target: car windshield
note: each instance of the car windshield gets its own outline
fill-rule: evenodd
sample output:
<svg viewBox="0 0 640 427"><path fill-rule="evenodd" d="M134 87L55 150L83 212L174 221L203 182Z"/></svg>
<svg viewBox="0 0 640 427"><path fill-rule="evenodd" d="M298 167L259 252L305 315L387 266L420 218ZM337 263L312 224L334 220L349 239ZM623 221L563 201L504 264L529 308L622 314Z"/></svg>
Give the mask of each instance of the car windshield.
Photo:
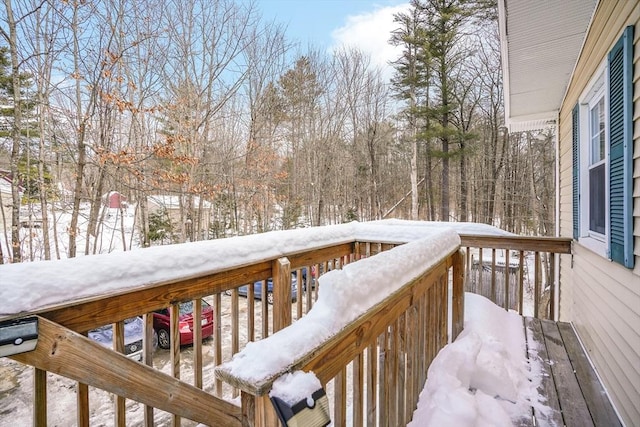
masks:
<svg viewBox="0 0 640 427"><path fill-rule="evenodd" d="M193 301L186 301L188 302L181 303L179 308L179 312L182 317L182 315L191 314L193 311ZM204 300L202 300L202 308L208 307L210 305Z"/></svg>
<svg viewBox="0 0 640 427"><path fill-rule="evenodd" d="M124 320L125 343L135 342L142 339L144 329L144 325L141 318L137 317L129 318ZM89 337L104 344L111 344L113 337L113 324L109 324L92 330L88 332Z"/></svg>

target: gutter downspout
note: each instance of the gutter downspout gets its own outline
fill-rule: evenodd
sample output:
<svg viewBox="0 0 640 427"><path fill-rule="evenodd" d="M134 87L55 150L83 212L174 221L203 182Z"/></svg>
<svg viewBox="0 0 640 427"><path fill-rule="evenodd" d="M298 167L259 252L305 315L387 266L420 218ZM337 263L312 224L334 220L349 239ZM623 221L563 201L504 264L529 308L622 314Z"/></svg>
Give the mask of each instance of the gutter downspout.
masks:
<svg viewBox="0 0 640 427"><path fill-rule="evenodd" d="M556 114L555 123L555 186L556 192L555 196L556 200L555 205L555 236L560 238L560 148L559 146L560 140L559 136L560 114L559 110ZM553 286L555 286L554 299L554 312L552 315L554 320L559 320L560 306L559 308L560 300L560 255L554 257L554 281Z"/></svg>

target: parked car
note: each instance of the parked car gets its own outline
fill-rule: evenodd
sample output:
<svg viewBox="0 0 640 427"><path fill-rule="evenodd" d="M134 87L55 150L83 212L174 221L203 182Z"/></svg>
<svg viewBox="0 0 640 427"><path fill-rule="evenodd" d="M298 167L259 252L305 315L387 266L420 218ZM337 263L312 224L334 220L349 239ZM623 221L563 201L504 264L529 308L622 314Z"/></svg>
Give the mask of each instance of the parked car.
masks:
<svg viewBox="0 0 640 427"><path fill-rule="evenodd" d="M180 346L188 345L193 343L193 300L179 304L179 322ZM168 308L164 308L153 313L153 326L158 336L158 344L161 349L168 349L170 346L170 314ZM213 307L203 299L202 302L202 312L200 321L202 325L202 339L207 338L213 335L214 327Z"/></svg>
<svg viewBox="0 0 640 427"><path fill-rule="evenodd" d="M124 342L125 340L124 354L132 359L140 361L142 358L144 327L143 320L139 317L135 317L124 320ZM113 325L109 324L92 330L88 332L88 337L93 340L108 348L113 349ZM158 343L157 336L154 332L154 350Z"/></svg>
<svg viewBox="0 0 640 427"><path fill-rule="evenodd" d="M294 270L291 274L291 297L292 301L297 301L297 275ZM273 282L272 277L266 280L267 290L267 302L272 305L274 300L273 293ZM254 289L254 299L258 299L262 300L262 281L257 281L253 283ZM243 285L238 288L238 294L246 297L248 293L248 285ZM303 282L303 290L306 290L306 268L300 269ZM231 295L231 290L227 290L224 294Z"/></svg>

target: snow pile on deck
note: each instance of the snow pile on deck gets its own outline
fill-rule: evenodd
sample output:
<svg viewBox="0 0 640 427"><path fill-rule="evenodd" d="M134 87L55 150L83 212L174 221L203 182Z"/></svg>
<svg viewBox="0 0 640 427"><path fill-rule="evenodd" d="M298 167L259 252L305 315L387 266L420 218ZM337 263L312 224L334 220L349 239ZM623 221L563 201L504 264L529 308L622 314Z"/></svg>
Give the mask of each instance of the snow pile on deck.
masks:
<svg viewBox="0 0 640 427"><path fill-rule="evenodd" d="M543 397L536 391L543 377L539 359L527 360L522 316L506 311L480 295L466 293L465 298L465 328L455 342L448 345L439 352L429 368L427 381L420 398L413 420L407 427L436 426L440 427L469 425L482 426L512 426L515 420L524 416L531 416L530 409L532 405L544 413L552 410L543 404Z"/></svg>
<svg viewBox="0 0 640 427"><path fill-rule="evenodd" d="M247 383L261 384L272 380L278 375L290 369L295 362L344 328L355 319L409 282L425 272L454 251L460 245L460 239L457 233L450 229L445 229L437 232L432 230L429 237L417 240L348 265L341 270L330 271L319 278L320 288L318 300L308 314L291 325L266 339L250 343L229 362L217 368Z"/></svg>

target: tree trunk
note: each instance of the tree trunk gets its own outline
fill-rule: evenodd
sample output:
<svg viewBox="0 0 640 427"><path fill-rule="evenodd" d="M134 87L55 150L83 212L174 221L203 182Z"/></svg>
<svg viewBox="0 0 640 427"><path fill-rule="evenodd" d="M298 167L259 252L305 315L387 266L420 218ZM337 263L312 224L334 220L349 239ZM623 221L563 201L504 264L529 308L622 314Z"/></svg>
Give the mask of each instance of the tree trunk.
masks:
<svg viewBox="0 0 640 427"><path fill-rule="evenodd" d="M11 60L11 70L13 97L13 123L11 131L12 139L12 146L10 162L12 202L12 214L11 237L12 247L11 254L12 262L17 263L22 261L20 234L20 183L18 165L19 161L21 140L22 110L21 88L16 26L11 1L5 0L6 17L9 28L9 34L2 32L8 44Z"/></svg>
<svg viewBox="0 0 640 427"><path fill-rule="evenodd" d="M79 66L80 62L79 34L78 17L78 5L76 4L74 9L72 26L73 28L73 50L74 72L76 76L75 83L77 127L77 161L75 171L75 181L73 195L73 204L69 231L68 257L71 258L75 257L77 252L76 235L78 231L78 221L83 192L83 184L84 170L86 163L86 148L85 144L86 128L86 119L82 113L82 91Z"/></svg>
<svg viewBox="0 0 640 427"><path fill-rule="evenodd" d="M465 148L464 142L461 142L460 167L460 208L459 217L461 222L465 222L468 221L468 194L467 171L467 165L466 156L464 152Z"/></svg>

